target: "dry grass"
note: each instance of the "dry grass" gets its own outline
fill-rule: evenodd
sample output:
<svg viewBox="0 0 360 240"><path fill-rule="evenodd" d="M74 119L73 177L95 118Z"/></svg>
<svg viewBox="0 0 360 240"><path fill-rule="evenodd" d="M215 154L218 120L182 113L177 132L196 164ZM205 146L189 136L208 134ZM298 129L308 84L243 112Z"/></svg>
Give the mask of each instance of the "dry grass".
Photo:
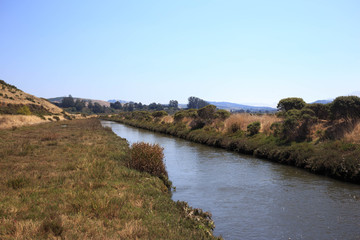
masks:
<svg viewBox="0 0 360 240"><path fill-rule="evenodd" d="M275 122L277 122L281 120L274 115L265 114L263 115L254 115L246 113L241 113L239 114L232 114L229 118L225 120L224 124L225 126L224 131L227 132L231 131L231 127L234 125L238 126L240 130L245 131L247 130L247 126L252 123L256 121L258 121L261 123L261 127L260 132L267 134L271 133L270 132L270 126Z"/></svg>
<svg viewBox="0 0 360 240"><path fill-rule="evenodd" d="M42 106L47 110L52 113L56 114L57 113L61 113L63 110L55 105L51 103L46 100L39 98L24 92L18 89L10 87L10 85L5 85L1 83L0 84L0 102L8 104L25 104L23 105L30 104L40 105Z"/></svg>
<svg viewBox="0 0 360 240"><path fill-rule="evenodd" d="M173 121L174 121L172 116L166 116L162 118L161 122L168 123L173 123Z"/></svg>
<svg viewBox="0 0 360 240"><path fill-rule="evenodd" d="M98 120L94 119L47 123L0 131L0 239L214 239L197 227L199 223L183 218L183 212L171 199L167 189L159 178L127 168L129 147L126 141L116 136L111 130L102 128Z"/></svg>
<svg viewBox="0 0 360 240"><path fill-rule="evenodd" d="M353 130L345 134L344 139L346 141L354 143L360 143L360 122L358 122L355 126Z"/></svg>

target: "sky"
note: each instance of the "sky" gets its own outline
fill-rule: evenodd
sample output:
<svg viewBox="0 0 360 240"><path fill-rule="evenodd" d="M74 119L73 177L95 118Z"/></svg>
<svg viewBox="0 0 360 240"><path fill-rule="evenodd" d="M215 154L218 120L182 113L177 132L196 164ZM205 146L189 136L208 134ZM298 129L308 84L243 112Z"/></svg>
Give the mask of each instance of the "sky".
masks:
<svg viewBox="0 0 360 240"><path fill-rule="evenodd" d="M71 95L77 97L106 100L119 99L148 104L152 102L167 103L172 99L186 104L188 97L195 96L210 101L223 101L246 104L273 106L284 97L301 97L307 102L350 94L360 90L360 0L271 0L233 0L142 0L105 0L99 1L61 0L0 0L0 78L35 96L48 98Z"/></svg>

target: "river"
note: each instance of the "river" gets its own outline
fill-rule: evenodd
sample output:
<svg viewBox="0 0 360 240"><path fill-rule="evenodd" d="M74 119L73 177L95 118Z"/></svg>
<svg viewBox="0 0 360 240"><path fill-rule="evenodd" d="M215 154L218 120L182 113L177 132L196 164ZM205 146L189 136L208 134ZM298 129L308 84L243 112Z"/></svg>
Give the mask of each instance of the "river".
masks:
<svg viewBox="0 0 360 240"><path fill-rule="evenodd" d="M322 176L315 175L303 170L216 148L210 147L169 136L135 128L108 121L102 121L102 125L110 127L119 136L127 139L130 144L141 141L152 143L157 143L164 148L165 162L169 177L176 189L172 196L175 201L179 200L188 202L192 207L201 208L212 213L216 226L214 234L220 235L225 239L243 239L247 240L274 239L360 239L360 186L335 180Z"/></svg>

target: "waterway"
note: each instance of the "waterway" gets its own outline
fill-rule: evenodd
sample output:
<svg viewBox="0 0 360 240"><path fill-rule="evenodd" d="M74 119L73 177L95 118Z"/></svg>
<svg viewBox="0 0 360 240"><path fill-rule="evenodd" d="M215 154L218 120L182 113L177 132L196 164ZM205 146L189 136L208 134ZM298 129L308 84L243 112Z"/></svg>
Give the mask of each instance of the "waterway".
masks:
<svg viewBox="0 0 360 240"><path fill-rule="evenodd" d="M248 240L275 239L360 239L360 186L335 180L322 176L315 175L303 170L216 148L206 146L166 135L155 133L108 121L102 121L102 125L109 127L119 136L128 140L129 144L140 141L158 144L164 148L165 162L169 177L176 189L172 196L174 200L187 201L192 207L201 208L212 213L216 226L214 234L220 235L225 239L244 239Z"/></svg>

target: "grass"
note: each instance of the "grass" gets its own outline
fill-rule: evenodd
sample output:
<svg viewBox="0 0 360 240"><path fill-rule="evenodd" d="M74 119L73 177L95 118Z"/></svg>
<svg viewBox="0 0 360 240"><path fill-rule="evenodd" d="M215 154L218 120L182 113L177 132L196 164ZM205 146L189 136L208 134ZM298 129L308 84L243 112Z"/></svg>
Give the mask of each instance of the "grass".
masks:
<svg viewBox="0 0 360 240"><path fill-rule="evenodd" d="M98 120L93 119L48 123L9 130L0 130L0 239L214 239L208 226L209 219L197 220L188 216L183 204L172 201L168 189L160 179L147 173L142 173L125 167L129 161L129 147L125 139L118 138L111 130L102 128Z"/></svg>
<svg viewBox="0 0 360 240"><path fill-rule="evenodd" d="M358 143L360 143L360 122L358 123L357 123L353 129L345 134L344 139L349 142Z"/></svg>
<svg viewBox="0 0 360 240"><path fill-rule="evenodd" d="M260 122L261 126L260 132L267 134L271 133L270 126L274 123L280 121L280 119L274 115L256 115L244 113L240 113L242 114L232 114L229 118L225 120L224 125L225 123L225 132L233 132L235 131L231 128L238 128L239 130L246 131L248 125L254 122Z"/></svg>

